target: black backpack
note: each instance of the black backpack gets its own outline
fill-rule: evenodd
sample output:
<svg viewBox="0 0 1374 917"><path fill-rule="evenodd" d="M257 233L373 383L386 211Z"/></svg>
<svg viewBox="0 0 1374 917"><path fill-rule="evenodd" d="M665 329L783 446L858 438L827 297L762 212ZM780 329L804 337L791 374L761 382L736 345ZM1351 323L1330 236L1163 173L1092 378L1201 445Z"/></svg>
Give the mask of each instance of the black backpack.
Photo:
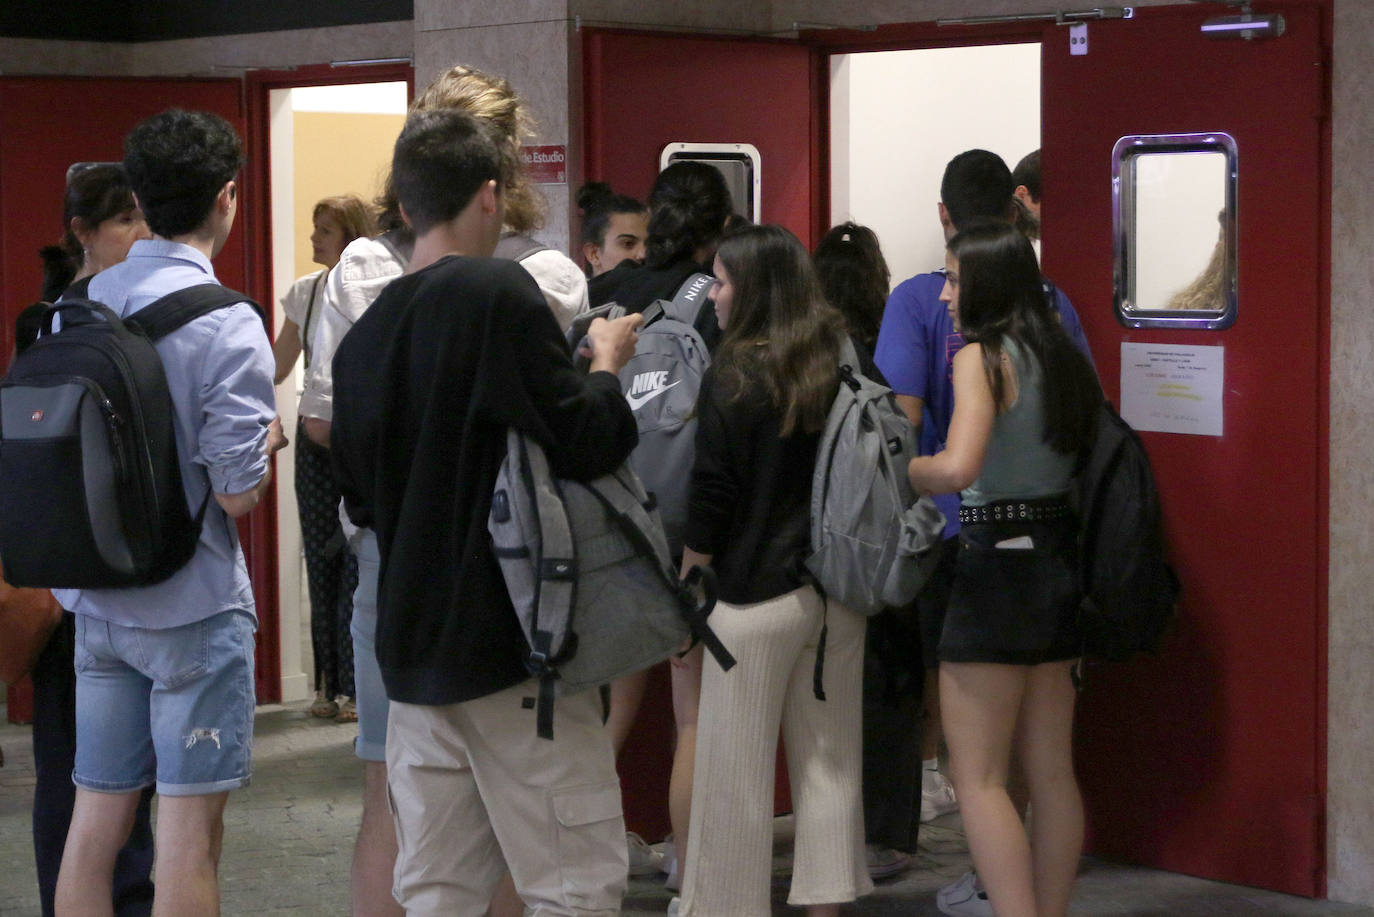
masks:
<svg viewBox="0 0 1374 917"><path fill-rule="evenodd" d="M123 320L103 304L83 298L66 299L44 311L42 336L17 358L0 386L0 558L8 581L17 586L84 589L151 585L166 580L194 556L211 491L193 515L186 504L175 440L172 402L164 369L153 343L197 317L242 301L262 310L242 294L211 282L172 293ZM54 333L54 317L61 315L62 327Z"/></svg>
<svg viewBox="0 0 1374 917"><path fill-rule="evenodd" d="M1100 410L1095 437L1086 453L1075 486L1080 525L1080 571L1083 596L1080 609L1086 656L1112 661L1120 661L1140 652L1154 652L1174 616L1182 587L1167 560L1159 500L1149 459L1139 436L1104 399Z"/></svg>

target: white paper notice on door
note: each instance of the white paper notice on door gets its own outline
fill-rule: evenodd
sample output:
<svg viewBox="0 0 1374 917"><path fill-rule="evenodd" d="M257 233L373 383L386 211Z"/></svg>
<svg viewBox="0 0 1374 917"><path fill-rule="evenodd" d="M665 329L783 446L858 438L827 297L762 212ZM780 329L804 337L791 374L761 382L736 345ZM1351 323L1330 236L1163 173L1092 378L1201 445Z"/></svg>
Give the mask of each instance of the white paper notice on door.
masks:
<svg viewBox="0 0 1374 917"><path fill-rule="evenodd" d="M1135 430L1200 435L1221 436L1223 432L1224 347L1133 343L1123 342L1121 346L1121 415Z"/></svg>

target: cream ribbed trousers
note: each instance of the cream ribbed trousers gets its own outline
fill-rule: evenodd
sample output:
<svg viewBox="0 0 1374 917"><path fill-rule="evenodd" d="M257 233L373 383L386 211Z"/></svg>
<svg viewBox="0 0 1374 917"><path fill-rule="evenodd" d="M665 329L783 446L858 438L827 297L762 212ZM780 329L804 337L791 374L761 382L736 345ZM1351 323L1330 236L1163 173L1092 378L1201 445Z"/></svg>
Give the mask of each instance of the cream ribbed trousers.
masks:
<svg viewBox="0 0 1374 917"><path fill-rule="evenodd" d="M718 602L709 623L739 662L727 673L706 653L699 714L690 828L680 914L686 917L767 917L771 914L770 890L776 745L781 724L795 814L796 835L790 905L848 902L872 889L865 862L861 787L862 665L866 619L833 601L828 608L813 588L807 586L772 600L743 607ZM822 627L827 626L823 679L825 701L816 700L813 691L814 666Z"/></svg>

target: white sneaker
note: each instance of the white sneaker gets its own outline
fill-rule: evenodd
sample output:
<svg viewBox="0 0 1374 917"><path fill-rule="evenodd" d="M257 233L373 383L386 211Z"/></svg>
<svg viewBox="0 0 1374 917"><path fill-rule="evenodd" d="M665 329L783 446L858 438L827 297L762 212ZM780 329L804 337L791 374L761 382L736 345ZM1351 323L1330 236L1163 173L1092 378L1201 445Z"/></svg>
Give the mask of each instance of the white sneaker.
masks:
<svg viewBox="0 0 1374 917"><path fill-rule="evenodd" d="M924 823L958 810L959 804L953 787L940 771L932 769L924 769L922 775L922 797L920 821Z"/></svg>
<svg viewBox="0 0 1374 917"><path fill-rule="evenodd" d="M664 855L654 849L648 844L636 832L626 832L626 839L628 851L628 876L637 877L654 875L664 872Z"/></svg>
<svg viewBox="0 0 1374 917"><path fill-rule="evenodd" d="M974 872L969 871L957 881L940 889L936 896L937 906L941 913L955 917L996 917L986 893Z"/></svg>
<svg viewBox="0 0 1374 917"><path fill-rule="evenodd" d="M670 890L677 891L681 889L681 875L680 862L673 837L671 835L663 842L663 864L660 870L667 874L663 885Z"/></svg>
<svg viewBox="0 0 1374 917"><path fill-rule="evenodd" d="M680 906L680 897L673 897L670 901L666 913L666 917L678 917Z"/></svg>

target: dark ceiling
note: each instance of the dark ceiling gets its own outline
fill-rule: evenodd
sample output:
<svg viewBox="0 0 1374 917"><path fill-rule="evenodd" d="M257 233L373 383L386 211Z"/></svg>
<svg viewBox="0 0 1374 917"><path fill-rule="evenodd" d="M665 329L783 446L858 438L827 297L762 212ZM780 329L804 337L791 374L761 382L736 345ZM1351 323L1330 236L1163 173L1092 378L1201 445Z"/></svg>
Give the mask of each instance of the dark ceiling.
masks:
<svg viewBox="0 0 1374 917"><path fill-rule="evenodd" d="M413 0L0 0L0 36L85 41L139 42L405 20L413 19Z"/></svg>

